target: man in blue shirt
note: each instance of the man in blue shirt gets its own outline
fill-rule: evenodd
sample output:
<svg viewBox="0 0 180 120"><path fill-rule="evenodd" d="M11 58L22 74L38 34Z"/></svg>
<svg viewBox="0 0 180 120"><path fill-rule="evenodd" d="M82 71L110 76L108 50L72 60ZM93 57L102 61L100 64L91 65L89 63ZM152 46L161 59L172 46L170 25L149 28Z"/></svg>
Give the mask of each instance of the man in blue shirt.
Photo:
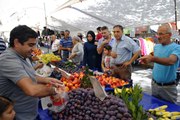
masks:
<svg viewBox="0 0 180 120"><path fill-rule="evenodd" d="M131 72L132 68L131 64L137 59L140 53L140 49L136 42L132 39L128 37L123 34L123 27L120 25L115 25L113 28L114 38L115 36L115 42L113 44L111 56L112 56L111 63L111 64L113 71L113 76L126 80L124 79L131 79Z"/></svg>
<svg viewBox="0 0 180 120"><path fill-rule="evenodd" d="M64 38L63 37L60 41L60 46L59 50L62 51L62 56L63 60L67 60L68 57L69 59L69 54L73 46L72 42L72 38L69 36L70 32L69 30L65 30L64 35L65 35Z"/></svg>
<svg viewBox="0 0 180 120"><path fill-rule="evenodd" d="M158 29L159 44L157 44L154 48L154 54L148 55L141 58L140 59L141 61L145 63L154 62L153 74L152 86L152 95L153 95L162 99L178 104L177 97L177 84L178 84L176 80L177 78L176 72L178 67L179 62L178 61L180 58L180 46L175 43L171 42L171 35L172 35L170 26L168 25L170 24L162 24Z"/></svg>

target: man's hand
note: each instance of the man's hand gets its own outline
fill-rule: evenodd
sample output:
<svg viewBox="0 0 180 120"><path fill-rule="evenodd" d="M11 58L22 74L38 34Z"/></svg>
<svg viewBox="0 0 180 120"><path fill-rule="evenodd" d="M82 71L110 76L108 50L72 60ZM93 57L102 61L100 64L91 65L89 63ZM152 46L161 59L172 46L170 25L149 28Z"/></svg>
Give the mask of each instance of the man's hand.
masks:
<svg viewBox="0 0 180 120"><path fill-rule="evenodd" d="M94 45L98 45L98 42L94 42Z"/></svg>
<svg viewBox="0 0 180 120"><path fill-rule="evenodd" d="M59 49L57 50L61 51L62 50L62 46L59 46Z"/></svg>
<svg viewBox="0 0 180 120"><path fill-rule="evenodd" d="M109 40L105 40L101 43L104 45L109 43Z"/></svg>
<svg viewBox="0 0 180 120"><path fill-rule="evenodd" d="M111 52L111 57L116 58L117 56L118 55L114 52Z"/></svg>
<svg viewBox="0 0 180 120"><path fill-rule="evenodd" d="M44 64L40 62L38 62L34 67L35 70L42 68Z"/></svg>
<svg viewBox="0 0 180 120"><path fill-rule="evenodd" d="M71 51L72 48L67 48L68 51Z"/></svg>
<svg viewBox="0 0 180 120"><path fill-rule="evenodd" d="M36 55L31 57L32 61L38 61L39 59Z"/></svg>
<svg viewBox="0 0 180 120"><path fill-rule="evenodd" d="M105 69L102 71L107 72L111 69L105 68L103 68Z"/></svg>
<svg viewBox="0 0 180 120"><path fill-rule="evenodd" d="M152 63L153 56L151 55L148 55L144 56L138 59L141 63L146 64L150 63L151 61Z"/></svg>
<svg viewBox="0 0 180 120"><path fill-rule="evenodd" d="M60 80L53 78L48 77L47 79L46 77L46 83L49 84L54 85L52 86L59 87L63 85L63 84Z"/></svg>
<svg viewBox="0 0 180 120"><path fill-rule="evenodd" d="M128 66L132 63L128 61L126 61L126 63L125 61L121 67L123 68L127 68L127 66Z"/></svg>
<svg viewBox="0 0 180 120"><path fill-rule="evenodd" d="M74 54L70 54L72 55L68 58L70 59L74 58L76 56L75 52Z"/></svg>

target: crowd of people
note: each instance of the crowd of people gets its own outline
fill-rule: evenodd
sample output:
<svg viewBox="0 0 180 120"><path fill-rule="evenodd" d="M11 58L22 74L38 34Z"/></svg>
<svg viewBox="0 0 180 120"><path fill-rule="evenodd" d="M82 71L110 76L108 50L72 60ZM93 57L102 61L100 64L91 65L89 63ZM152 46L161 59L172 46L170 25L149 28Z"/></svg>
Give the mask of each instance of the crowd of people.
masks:
<svg viewBox="0 0 180 120"><path fill-rule="evenodd" d="M96 36L94 31L88 31L86 35L87 41L88 42L83 43L82 40L82 34L79 33L78 35L73 37L73 39L70 35L70 31L68 30L64 31L64 36L60 41L52 35L51 37L53 41L52 46L53 53L62 57L63 60L71 60L79 65L81 65L83 68L87 66L91 69L93 70L97 70L101 72L108 72L102 67L105 57L107 62L107 58L103 51L104 51L104 48L108 45L113 48L112 49L111 51L108 55L109 63L108 71L111 71L113 76L115 76L122 79L131 79L131 64L136 60L140 53L140 49L138 45L130 38L124 35L123 34L123 27L120 25L116 25L118 26L114 26L113 30L114 34L114 37L112 37L111 32L106 26L100 27L97 28L98 33Z"/></svg>
<svg viewBox="0 0 180 120"><path fill-rule="evenodd" d="M57 85L63 84L60 81L54 78L46 77L41 77L35 74L35 70L32 65L28 62L31 57L31 53L36 46L38 34L32 29L25 25L19 25L13 29L10 33L9 48L1 47L4 43L0 41L1 54L0 57L0 105L4 107L0 109L0 117L3 120L12 120L15 115L15 120L36 120L38 116L38 98L52 95L56 94ZM64 36L59 40L55 34L51 34L52 46L52 52L57 55L61 56L63 60L72 60L76 65L81 65L84 69L87 65L90 69L105 72L111 72L111 75L125 80L127 79L131 79L132 68L132 64L138 57L140 53L141 49L134 40L127 36L123 34L123 26L119 25L115 25L113 28L114 37L112 37L111 32L108 27L104 26L102 28L98 28L98 33L96 36L94 31L88 31L86 35L87 42L83 43L82 40L83 36L80 32L77 36L71 37L70 35L70 31L66 30L63 32ZM178 68L180 57L180 47L175 43L171 42L171 35L172 35L170 26L167 24L163 24L158 28L157 34L159 39L159 43L154 47L154 53L140 58L138 59L143 63L155 62L154 63L152 83L152 94L155 96L168 101L178 104L177 95L178 95L177 88L178 81L177 80L176 72ZM47 87L46 83L47 84L52 84L52 87ZM10 116L13 118L8 118Z"/></svg>

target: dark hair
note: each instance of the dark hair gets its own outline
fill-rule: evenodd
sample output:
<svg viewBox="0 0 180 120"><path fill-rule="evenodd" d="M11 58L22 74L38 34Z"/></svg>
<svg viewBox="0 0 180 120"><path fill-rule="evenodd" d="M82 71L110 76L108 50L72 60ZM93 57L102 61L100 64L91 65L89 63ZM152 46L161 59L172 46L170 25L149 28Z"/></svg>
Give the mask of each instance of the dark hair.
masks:
<svg viewBox="0 0 180 120"><path fill-rule="evenodd" d="M0 96L0 117L1 117L3 113L7 110L10 105L14 105L13 104L12 100L11 100L8 98Z"/></svg>
<svg viewBox="0 0 180 120"><path fill-rule="evenodd" d="M68 30L66 30L64 31L70 33L70 31Z"/></svg>
<svg viewBox="0 0 180 120"><path fill-rule="evenodd" d="M64 36L64 31L60 31L60 35L63 36Z"/></svg>
<svg viewBox="0 0 180 120"><path fill-rule="evenodd" d="M112 50L112 47L108 44L103 47L108 50Z"/></svg>
<svg viewBox="0 0 180 120"><path fill-rule="evenodd" d="M101 26L101 30L108 30L108 27L107 26L103 26L102 28Z"/></svg>
<svg viewBox="0 0 180 120"><path fill-rule="evenodd" d="M17 39L18 39L19 42L23 45L24 42L28 41L29 38L37 38L38 36L36 32L27 26L25 25L20 25L16 27L12 30L11 29L10 36L10 47L14 47L14 40Z"/></svg>
<svg viewBox="0 0 180 120"><path fill-rule="evenodd" d="M92 31L88 31L86 37L87 38L88 38L88 34L90 34L92 37L93 38L92 41L90 41L87 39L88 42L93 43L95 42L95 33Z"/></svg>
<svg viewBox="0 0 180 120"><path fill-rule="evenodd" d="M96 30L101 31L101 27L97 27Z"/></svg>
<svg viewBox="0 0 180 120"><path fill-rule="evenodd" d="M117 27L120 28L123 33L123 28L124 30L123 26L119 25L115 25L113 28L113 29Z"/></svg>
<svg viewBox="0 0 180 120"><path fill-rule="evenodd" d="M78 33L77 37L78 36L82 41L83 37L82 33Z"/></svg>

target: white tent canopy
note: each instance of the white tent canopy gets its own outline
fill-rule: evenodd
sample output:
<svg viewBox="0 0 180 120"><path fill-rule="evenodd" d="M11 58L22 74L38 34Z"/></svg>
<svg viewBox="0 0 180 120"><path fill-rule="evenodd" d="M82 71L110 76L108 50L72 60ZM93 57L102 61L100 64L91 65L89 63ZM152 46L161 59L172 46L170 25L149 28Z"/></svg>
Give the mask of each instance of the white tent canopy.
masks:
<svg viewBox="0 0 180 120"><path fill-rule="evenodd" d="M82 31L95 30L99 26L103 26L105 25L111 28L116 24L120 24L126 27L134 27L148 25L152 25L162 23L175 21L174 0L35 0L37 1L31 0L0 0L0 31L7 31L11 29L19 24L25 24L31 27L38 28L42 29L44 25L52 29L61 30L69 29L71 31ZM176 0L177 4L177 19L180 20L180 0Z"/></svg>

